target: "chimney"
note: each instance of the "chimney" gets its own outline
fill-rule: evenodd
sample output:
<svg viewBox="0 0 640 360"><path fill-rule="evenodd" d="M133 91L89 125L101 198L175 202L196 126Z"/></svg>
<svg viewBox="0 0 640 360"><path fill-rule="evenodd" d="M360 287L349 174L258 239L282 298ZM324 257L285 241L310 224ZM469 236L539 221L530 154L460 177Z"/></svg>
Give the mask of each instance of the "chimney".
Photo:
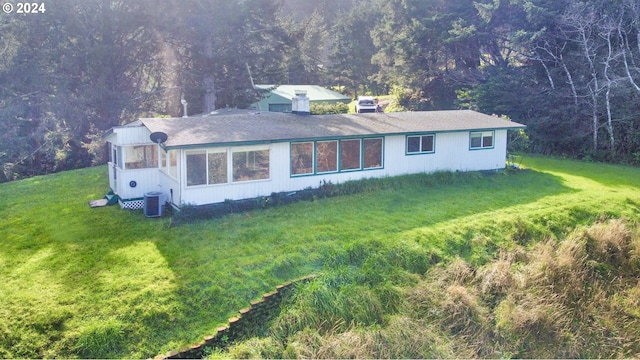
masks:
<svg viewBox="0 0 640 360"><path fill-rule="evenodd" d="M310 101L307 95L306 90L295 90L295 95L292 99L292 113L300 115L310 115Z"/></svg>

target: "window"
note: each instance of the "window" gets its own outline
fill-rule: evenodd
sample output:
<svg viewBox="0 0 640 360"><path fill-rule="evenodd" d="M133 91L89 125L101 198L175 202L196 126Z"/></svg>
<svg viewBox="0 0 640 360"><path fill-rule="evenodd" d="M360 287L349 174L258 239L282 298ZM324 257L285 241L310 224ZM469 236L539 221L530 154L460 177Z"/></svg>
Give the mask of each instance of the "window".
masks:
<svg viewBox="0 0 640 360"><path fill-rule="evenodd" d="M383 152L382 145L383 138L376 138L374 139L364 139L364 169L373 169L382 167L382 156Z"/></svg>
<svg viewBox="0 0 640 360"><path fill-rule="evenodd" d="M361 143L359 139L352 140L340 140L340 171L353 170L359 170L361 167Z"/></svg>
<svg viewBox="0 0 640 360"><path fill-rule="evenodd" d="M177 150L170 150L168 153L168 165L167 163L168 171L169 175L174 178L177 178Z"/></svg>
<svg viewBox="0 0 640 360"><path fill-rule="evenodd" d="M112 146L112 150L110 154L110 161L112 164L116 164L117 162L117 148L116 146ZM109 145L111 145L110 142Z"/></svg>
<svg viewBox="0 0 640 360"><path fill-rule="evenodd" d="M158 167L158 160L157 156L158 154L157 145L144 145L140 146L128 146L124 147L125 152L124 156L125 160L125 169L136 169L151 168Z"/></svg>
<svg viewBox="0 0 640 360"><path fill-rule="evenodd" d="M122 146L117 146L117 150L116 159L117 165L120 169L124 169L123 157L124 150Z"/></svg>
<svg viewBox="0 0 640 360"><path fill-rule="evenodd" d="M304 143L293 143L291 146L291 167L292 175L296 175L313 174L313 142L308 142Z"/></svg>
<svg viewBox="0 0 640 360"><path fill-rule="evenodd" d="M406 154L412 154L433 153L435 150L435 134L430 134L428 135L415 135L407 136L407 143Z"/></svg>
<svg viewBox="0 0 640 360"><path fill-rule="evenodd" d="M316 143L316 169L317 173L334 172L338 171L337 164L337 151L338 141L322 141Z"/></svg>
<svg viewBox="0 0 640 360"><path fill-rule="evenodd" d="M256 180L269 179L269 169L270 163L269 154L269 150L265 148L265 150L233 152L232 158L233 164L233 181L236 182Z"/></svg>
<svg viewBox="0 0 640 360"><path fill-rule="evenodd" d="M177 179L177 150L170 150L166 152L164 151L161 152L161 168L170 176Z"/></svg>
<svg viewBox="0 0 640 360"><path fill-rule="evenodd" d="M319 174L333 172L339 172L378 169L383 167L383 144L384 138L365 138L361 139L329 140L325 141L292 143L290 148L291 164L291 176L308 175Z"/></svg>
<svg viewBox="0 0 640 360"><path fill-rule="evenodd" d="M292 104L269 104L269 112L285 112L289 113L292 112Z"/></svg>
<svg viewBox="0 0 640 360"><path fill-rule="evenodd" d="M207 154L208 172L208 184L218 184L227 183L228 180L227 175L227 155L226 151L222 152L213 153L211 152Z"/></svg>
<svg viewBox="0 0 640 360"><path fill-rule="evenodd" d="M187 186L192 186L203 185L207 184L207 172L206 162L207 164L206 156L207 156L205 151L194 153L187 153L186 157L187 175Z"/></svg>
<svg viewBox="0 0 640 360"><path fill-rule="evenodd" d="M186 158L187 186L210 185L229 183L228 151L223 149L216 150L187 152ZM265 179L269 179L270 168L269 149L249 151L237 151L232 153L232 181L236 182ZM173 163L174 173L177 173L177 155L173 152L169 152L169 161Z"/></svg>
<svg viewBox="0 0 640 360"><path fill-rule="evenodd" d="M493 148L493 141L494 131L489 131L487 132L470 132L470 149L478 149Z"/></svg>

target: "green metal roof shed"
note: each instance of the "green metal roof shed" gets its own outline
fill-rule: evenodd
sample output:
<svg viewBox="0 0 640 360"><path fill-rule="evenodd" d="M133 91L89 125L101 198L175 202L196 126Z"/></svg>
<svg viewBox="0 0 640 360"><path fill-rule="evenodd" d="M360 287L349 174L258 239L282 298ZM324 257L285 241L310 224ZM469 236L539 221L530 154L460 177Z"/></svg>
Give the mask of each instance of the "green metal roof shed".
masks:
<svg viewBox="0 0 640 360"><path fill-rule="evenodd" d="M255 88L266 90L272 89L266 94L267 96L259 102L254 104L254 108L265 111L282 112L291 112L292 99L299 90L305 92L311 103L316 103L335 104L339 102L347 104L353 100L349 97L344 95L320 86L316 85L256 85Z"/></svg>

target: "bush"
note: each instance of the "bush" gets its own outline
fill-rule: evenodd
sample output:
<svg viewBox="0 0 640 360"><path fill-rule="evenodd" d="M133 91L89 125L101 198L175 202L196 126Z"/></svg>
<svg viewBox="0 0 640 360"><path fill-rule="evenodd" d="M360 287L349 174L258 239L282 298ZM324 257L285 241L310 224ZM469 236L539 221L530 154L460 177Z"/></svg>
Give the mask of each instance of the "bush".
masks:
<svg viewBox="0 0 640 360"><path fill-rule="evenodd" d="M338 114L344 114L348 113L349 107L348 105L341 102L335 104L315 103L310 103L310 113L313 115Z"/></svg>

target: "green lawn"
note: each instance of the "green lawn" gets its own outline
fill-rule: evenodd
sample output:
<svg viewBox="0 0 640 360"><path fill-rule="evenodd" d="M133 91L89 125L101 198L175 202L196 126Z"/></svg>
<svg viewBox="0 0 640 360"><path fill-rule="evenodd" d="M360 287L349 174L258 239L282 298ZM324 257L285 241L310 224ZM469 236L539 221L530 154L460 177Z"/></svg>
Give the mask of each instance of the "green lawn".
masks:
<svg viewBox="0 0 640 360"><path fill-rule="evenodd" d="M522 228L522 237L557 236L578 224L585 224L600 216L613 216L640 220L640 168L525 156L521 164L530 170L489 175L474 174L443 174L397 178L397 188L296 204L174 227L169 218L146 219L141 212L130 212L114 207L90 209L86 202L100 198L108 189L107 168L96 167L0 185L0 317L0 357L152 357L200 340L255 298L288 280L322 270L326 262L354 251L355 246L373 241L392 247L412 250L417 257L449 258L457 254L477 264L486 261L498 244L508 244Z"/></svg>

